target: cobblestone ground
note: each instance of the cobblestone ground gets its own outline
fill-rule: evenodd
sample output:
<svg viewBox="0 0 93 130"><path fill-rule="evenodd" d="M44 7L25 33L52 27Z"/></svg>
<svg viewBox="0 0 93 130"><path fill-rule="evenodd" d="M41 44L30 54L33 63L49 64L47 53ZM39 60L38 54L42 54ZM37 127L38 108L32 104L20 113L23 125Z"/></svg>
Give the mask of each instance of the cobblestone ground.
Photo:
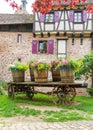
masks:
<svg viewBox="0 0 93 130"><path fill-rule="evenodd" d="M14 122L15 123L11 122L4 122L3 120L3 123L0 119L0 130L93 130L93 121L78 121L64 122L63 123L59 122L52 123L42 122L30 122L30 121L28 122L24 122L26 123L22 122L17 122L16 120L16 123Z"/></svg>

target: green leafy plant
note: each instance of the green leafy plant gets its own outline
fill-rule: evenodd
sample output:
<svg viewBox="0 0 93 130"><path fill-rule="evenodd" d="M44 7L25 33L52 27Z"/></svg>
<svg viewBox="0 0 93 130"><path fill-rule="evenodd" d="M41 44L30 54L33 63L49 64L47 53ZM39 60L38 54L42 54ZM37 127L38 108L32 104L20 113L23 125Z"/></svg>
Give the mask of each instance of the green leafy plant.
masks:
<svg viewBox="0 0 93 130"><path fill-rule="evenodd" d="M82 64L80 68L80 72L87 78L91 76L92 78L93 72L93 51L89 53L90 54L85 55L83 59L82 60Z"/></svg>
<svg viewBox="0 0 93 130"><path fill-rule="evenodd" d="M5 94L5 90L6 90L8 86L6 82L4 80L0 79L0 95L4 95Z"/></svg>
<svg viewBox="0 0 93 130"><path fill-rule="evenodd" d="M56 59L58 60L54 60L50 62L50 68L53 69L57 69L58 67L59 62L63 60L60 58Z"/></svg>
<svg viewBox="0 0 93 130"><path fill-rule="evenodd" d="M30 69L31 68L33 63L39 61L37 59L33 58L31 60L30 58L29 65Z"/></svg>
<svg viewBox="0 0 93 130"><path fill-rule="evenodd" d="M16 70L26 71L28 69L28 65L24 63L18 61L13 64L11 64L8 66L9 70L13 71Z"/></svg>
<svg viewBox="0 0 93 130"><path fill-rule="evenodd" d="M67 59L65 60L59 61L58 66L59 68L68 69L73 68L71 69L77 70L78 66L77 61L76 59Z"/></svg>
<svg viewBox="0 0 93 130"><path fill-rule="evenodd" d="M87 92L93 97L93 88L87 88Z"/></svg>
<svg viewBox="0 0 93 130"><path fill-rule="evenodd" d="M33 62L32 64L32 68L35 69L40 70L49 69L50 67L49 63L48 63L41 61L36 61L38 62Z"/></svg>

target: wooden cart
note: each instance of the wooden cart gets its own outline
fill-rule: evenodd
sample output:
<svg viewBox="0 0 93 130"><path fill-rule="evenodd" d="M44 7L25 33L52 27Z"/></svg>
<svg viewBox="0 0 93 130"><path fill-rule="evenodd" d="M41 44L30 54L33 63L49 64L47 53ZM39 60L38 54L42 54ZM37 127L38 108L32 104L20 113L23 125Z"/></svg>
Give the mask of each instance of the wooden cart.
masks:
<svg viewBox="0 0 93 130"><path fill-rule="evenodd" d="M76 88L87 88L87 84L77 83L70 83L54 82L41 83L29 82L9 82L8 85L8 93L9 97L14 98L14 95L20 93L26 93L27 96L31 99L33 98L34 94L38 93L42 93L51 95L52 96L52 100L54 103L58 103L71 104L74 99L76 95ZM50 92L45 92L35 91L35 87L52 87L52 91Z"/></svg>

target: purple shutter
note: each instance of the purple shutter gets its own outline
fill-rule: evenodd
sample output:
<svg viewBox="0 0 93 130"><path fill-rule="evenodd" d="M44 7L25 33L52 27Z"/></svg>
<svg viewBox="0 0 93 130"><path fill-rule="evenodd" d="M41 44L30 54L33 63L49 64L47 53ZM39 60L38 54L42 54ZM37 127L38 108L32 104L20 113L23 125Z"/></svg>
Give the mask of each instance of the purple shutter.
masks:
<svg viewBox="0 0 93 130"><path fill-rule="evenodd" d="M54 20L55 22L59 22L60 18L59 13L59 11L55 11L54 14Z"/></svg>
<svg viewBox="0 0 93 130"><path fill-rule="evenodd" d="M74 22L74 12L75 11L71 10L70 10L69 14L70 12L69 16L69 20L70 22Z"/></svg>
<svg viewBox="0 0 93 130"><path fill-rule="evenodd" d="M87 11L85 10L83 10L83 22L86 22L87 20Z"/></svg>
<svg viewBox="0 0 93 130"><path fill-rule="evenodd" d="M44 14L40 14L40 22L44 22L45 18L45 15Z"/></svg>
<svg viewBox="0 0 93 130"><path fill-rule="evenodd" d="M37 40L33 40L32 43L32 53L35 54L37 53Z"/></svg>
<svg viewBox="0 0 93 130"><path fill-rule="evenodd" d="M49 54L53 54L54 48L54 40L48 40L48 52Z"/></svg>

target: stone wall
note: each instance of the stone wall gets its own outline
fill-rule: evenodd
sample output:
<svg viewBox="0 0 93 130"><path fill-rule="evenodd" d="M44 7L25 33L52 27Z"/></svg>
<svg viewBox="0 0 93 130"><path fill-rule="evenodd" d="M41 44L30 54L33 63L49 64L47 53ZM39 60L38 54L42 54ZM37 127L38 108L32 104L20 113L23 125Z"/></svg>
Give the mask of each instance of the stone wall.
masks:
<svg viewBox="0 0 93 130"><path fill-rule="evenodd" d="M11 73L8 69L8 65L12 63L17 60L18 57L21 57L22 61L23 62L28 63L31 58L35 58L40 59L42 58L47 60L45 61L50 61L57 58L57 44L56 40L55 40L54 47L54 53L52 54L32 54L32 49L31 42L33 38L32 33L28 33L14 32L4 32L0 33L0 78L4 79L4 80L8 81L12 80ZM81 58L91 50L91 39L89 38L85 38L83 42L83 45L80 45L80 40L81 39L77 38L76 37L74 45L72 45L72 39L68 39L67 42L67 58L68 56L70 57ZM17 38L18 34L22 34L22 43L19 44L17 41ZM29 80L30 80L29 69L26 74L26 79ZM53 39L55 39L53 36L52 40Z"/></svg>
<svg viewBox="0 0 93 130"><path fill-rule="evenodd" d="M32 34L30 33L20 33L20 32L18 33L14 32L16 33L10 32L11 33L7 32L4 32L0 33L0 78L4 79L4 80L8 81L12 80L11 76L11 72L8 69L8 65L11 64L19 58L17 57L21 57L22 61L26 63L27 63L31 56L31 46ZM19 44L17 41L17 38L18 34L22 34L22 43Z"/></svg>

